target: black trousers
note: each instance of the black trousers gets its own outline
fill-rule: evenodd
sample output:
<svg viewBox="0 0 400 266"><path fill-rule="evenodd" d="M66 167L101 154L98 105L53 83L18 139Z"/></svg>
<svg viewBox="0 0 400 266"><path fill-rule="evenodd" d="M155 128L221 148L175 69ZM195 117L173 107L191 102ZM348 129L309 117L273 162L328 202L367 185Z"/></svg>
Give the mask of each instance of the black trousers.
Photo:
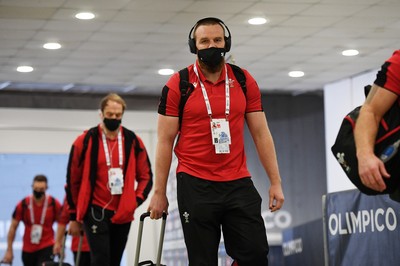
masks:
<svg viewBox="0 0 400 266"><path fill-rule="evenodd" d="M84 220L84 227L90 248L91 260L91 266L119 266L126 244L130 228L131 222L123 224L112 224L111 219L115 213L112 211L106 210L94 205L89 208Z"/></svg>
<svg viewBox="0 0 400 266"><path fill-rule="evenodd" d="M23 265L26 266L41 266L43 262L52 261L53 261L53 246L49 246L49 247L44 248L35 252L22 252L22 257Z"/></svg>
<svg viewBox="0 0 400 266"><path fill-rule="evenodd" d="M217 266L218 258L218 249L222 231L227 254L232 257L239 266L268 266L268 256L269 249L264 222L261 216L261 198L250 177L228 182L214 182L194 177L184 173L177 173L177 182L178 205L190 266Z"/></svg>
<svg viewBox="0 0 400 266"><path fill-rule="evenodd" d="M79 265L75 264L75 266L90 266L90 252L84 251L85 252L81 252L80 256ZM74 260L75 263L77 258L78 253L79 252L73 252Z"/></svg>

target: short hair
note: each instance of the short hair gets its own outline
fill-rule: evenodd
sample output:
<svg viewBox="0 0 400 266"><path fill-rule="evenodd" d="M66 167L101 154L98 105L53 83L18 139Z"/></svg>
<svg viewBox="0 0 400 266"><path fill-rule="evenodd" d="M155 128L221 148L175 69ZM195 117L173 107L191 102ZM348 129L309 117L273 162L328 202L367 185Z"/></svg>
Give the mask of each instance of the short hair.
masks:
<svg viewBox="0 0 400 266"><path fill-rule="evenodd" d="M220 25L223 30L224 35L225 37L225 29L223 25L221 23L222 21L216 18L210 17L209 18L205 18L198 21L194 27L193 30L193 39L195 39L195 35L196 31L197 30L199 26L206 25Z"/></svg>
<svg viewBox="0 0 400 266"><path fill-rule="evenodd" d="M33 182L45 182L47 185L48 181L48 180L46 176L42 174L38 174L40 175L36 175L33 180Z"/></svg>
<svg viewBox="0 0 400 266"><path fill-rule="evenodd" d="M100 108L101 112L103 112L108 103L108 101L113 101L118 103L122 105L123 109L123 113L125 111L126 107L126 103L118 94L114 93L110 93L101 100L100 104Z"/></svg>

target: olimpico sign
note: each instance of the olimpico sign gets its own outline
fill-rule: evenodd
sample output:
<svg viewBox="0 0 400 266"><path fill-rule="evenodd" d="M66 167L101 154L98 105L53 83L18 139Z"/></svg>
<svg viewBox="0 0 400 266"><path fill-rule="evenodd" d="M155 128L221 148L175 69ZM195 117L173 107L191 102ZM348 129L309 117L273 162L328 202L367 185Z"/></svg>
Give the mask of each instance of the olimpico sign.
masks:
<svg viewBox="0 0 400 266"><path fill-rule="evenodd" d="M272 213L272 212L268 210L269 211L264 211L262 212L262 216L264 219L264 223L267 230L270 229L276 228L283 229L288 228L292 223L292 216L289 211L284 210L280 210L277 212Z"/></svg>
<svg viewBox="0 0 400 266"><path fill-rule="evenodd" d="M396 230L397 226L397 222L398 218L393 208L388 207L386 208L381 208L365 210L360 210L356 212L332 213L329 217L328 224L328 228L331 235L338 235L357 234L375 232L381 232L385 230L392 231Z"/></svg>
<svg viewBox="0 0 400 266"><path fill-rule="evenodd" d="M330 193L323 197L323 216L325 237L324 242L327 265L399 265L400 257L400 252L394 252L400 249L400 230L398 223L400 216L400 206L399 202L393 201L387 194L383 195L368 196L357 190L349 190L338 192Z"/></svg>

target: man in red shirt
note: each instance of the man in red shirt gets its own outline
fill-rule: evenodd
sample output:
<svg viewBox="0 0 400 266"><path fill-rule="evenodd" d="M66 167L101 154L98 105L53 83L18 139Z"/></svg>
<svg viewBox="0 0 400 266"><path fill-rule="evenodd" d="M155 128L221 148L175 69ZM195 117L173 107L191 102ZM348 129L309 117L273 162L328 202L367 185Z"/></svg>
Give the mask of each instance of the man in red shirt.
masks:
<svg viewBox="0 0 400 266"><path fill-rule="evenodd" d="M63 242L65 243L64 236L65 238L66 227L69 222L69 207L65 197L63 203L61 210L56 235L56 239L53 250L53 254L58 254L61 256L64 251L65 250L61 250L63 246ZM82 236L79 261L79 265L75 263L75 266L90 266L90 248L85 234L79 237L73 235L72 240L71 249L74 255L74 261L77 262L77 259L79 248L80 239Z"/></svg>
<svg viewBox="0 0 400 266"><path fill-rule="evenodd" d="M22 259L24 266L41 266L43 262L52 260L53 254L54 237L53 224L57 221L59 213L61 209L61 205L59 201L53 197L45 193L48 187L48 182L46 176L42 175L38 175L34 177L32 186L33 194L26 197L18 203L12 216L12 220L7 238L7 249L2 262L11 264L13 260L13 251L12 246L19 223L21 221L25 224L25 229L23 238Z"/></svg>
<svg viewBox="0 0 400 266"><path fill-rule="evenodd" d="M383 178L391 178L386 169L384 164L374 153L374 145L378 129L379 123L384 115L397 100L400 94L400 50L396 50L393 54L382 66L366 99L360 111L355 128L355 138L360 179L365 186L377 191L382 191L386 189L386 185Z"/></svg>
<svg viewBox="0 0 400 266"><path fill-rule="evenodd" d="M261 162L270 180L269 207L271 211L277 211L282 207L284 199L273 140L271 136L261 102L260 90L254 78L244 69L247 90L245 94L234 74L231 66L225 63L224 54L230 50L231 38L229 30L221 20L216 18L206 18L197 22L189 34L189 44L191 52L197 54L197 61L188 67L189 81L194 87L181 114L180 109L181 94L180 87L180 77L178 73L172 76L163 89L158 111L158 139L156 153L156 178L154 194L148 208L153 219L159 219L163 212L168 212L168 202L166 194L166 188L172 157L172 151L176 137L179 136L174 150L178 159L177 174L177 193L179 211L190 265L195 266L205 265L210 266L217 265L218 248L222 229L226 251L240 266L264 266L268 264L267 255L269 251L264 223L261 214L261 198L253 184L250 173L247 168L244 146L244 124L247 124L254 141Z"/></svg>
<svg viewBox="0 0 400 266"><path fill-rule="evenodd" d="M133 131L121 126L122 118L127 105L119 95L112 93L102 99L100 106L100 117L102 122L77 137L72 146L67 169L67 181L66 192L70 214L69 232L77 237L84 228L90 246L92 266L119 266L127 240L131 224L134 218L135 209L146 199L152 187L152 172L149 158L143 142Z"/></svg>

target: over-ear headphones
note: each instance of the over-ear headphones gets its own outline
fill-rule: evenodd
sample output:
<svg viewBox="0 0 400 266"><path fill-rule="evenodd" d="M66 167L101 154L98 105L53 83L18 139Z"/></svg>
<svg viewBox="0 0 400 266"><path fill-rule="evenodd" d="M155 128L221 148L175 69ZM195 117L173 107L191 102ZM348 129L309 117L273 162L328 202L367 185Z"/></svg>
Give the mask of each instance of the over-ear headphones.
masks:
<svg viewBox="0 0 400 266"><path fill-rule="evenodd" d="M228 53L231 47L231 34L229 29L222 20L219 19L214 17L208 17L200 20L192 27L189 33L188 42L190 50L191 53L196 54L197 52L196 43L194 38L192 38L192 34L193 32L199 24L201 24L206 21L214 21L218 23L224 28L225 28L228 34L228 36L224 36L225 42L225 49Z"/></svg>

